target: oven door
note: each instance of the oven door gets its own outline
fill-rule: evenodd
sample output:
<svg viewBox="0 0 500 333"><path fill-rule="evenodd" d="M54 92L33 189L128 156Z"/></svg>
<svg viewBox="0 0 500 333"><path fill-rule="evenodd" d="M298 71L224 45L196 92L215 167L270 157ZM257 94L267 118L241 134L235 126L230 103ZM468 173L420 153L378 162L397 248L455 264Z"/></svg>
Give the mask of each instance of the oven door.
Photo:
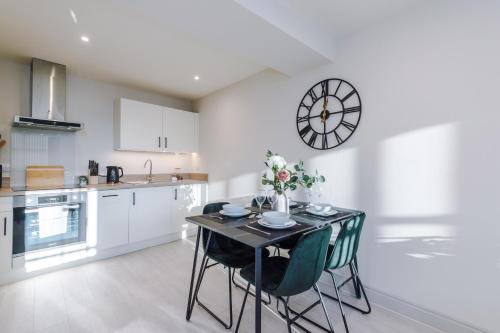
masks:
<svg viewBox="0 0 500 333"><path fill-rule="evenodd" d="M66 245L71 244L86 242L86 206L85 202L71 202L29 207L14 207L13 256L23 255L24 253Z"/></svg>

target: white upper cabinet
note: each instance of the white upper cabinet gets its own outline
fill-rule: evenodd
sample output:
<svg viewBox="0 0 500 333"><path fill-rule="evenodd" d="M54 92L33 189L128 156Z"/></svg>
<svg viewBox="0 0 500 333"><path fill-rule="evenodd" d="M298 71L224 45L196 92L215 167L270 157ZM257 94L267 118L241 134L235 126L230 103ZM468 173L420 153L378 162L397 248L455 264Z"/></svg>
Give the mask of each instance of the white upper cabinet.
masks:
<svg viewBox="0 0 500 333"><path fill-rule="evenodd" d="M197 151L198 142L198 115L194 113L132 100L121 98L116 103L114 113L114 131L115 149L122 150L156 152L178 152L185 153Z"/></svg>
<svg viewBox="0 0 500 333"><path fill-rule="evenodd" d="M121 150L157 152L162 151L163 145L163 124L164 108L156 105L125 99L120 99L115 108L114 120L115 148Z"/></svg>
<svg viewBox="0 0 500 333"><path fill-rule="evenodd" d="M192 152L196 151L195 146L195 140L197 136L195 133L195 113L183 111L167 108L164 115L165 143L165 150L171 152Z"/></svg>

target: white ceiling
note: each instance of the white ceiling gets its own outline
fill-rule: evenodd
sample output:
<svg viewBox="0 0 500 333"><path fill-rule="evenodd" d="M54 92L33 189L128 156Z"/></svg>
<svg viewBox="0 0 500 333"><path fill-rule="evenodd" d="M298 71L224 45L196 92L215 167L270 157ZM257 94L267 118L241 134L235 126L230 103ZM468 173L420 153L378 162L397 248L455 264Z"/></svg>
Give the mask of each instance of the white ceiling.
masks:
<svg viewBox="0 0 500 333"><path fill-rule="evenodd" d="M203 96L268 68L290 75L330 62L334 59L337 38L343 37L415 5L417 0L208 0L55 0L48 1L29 0L1 0L0 5L0 54L27 60L36 57L66 64L70 72L96 79L118 83L167 94L193 99ZM86 44L79 39L86 34L91 40ZM77 22L73 20L70 10L76 14ZM194 75L199 75L201 80L193 81Z"/></svg>

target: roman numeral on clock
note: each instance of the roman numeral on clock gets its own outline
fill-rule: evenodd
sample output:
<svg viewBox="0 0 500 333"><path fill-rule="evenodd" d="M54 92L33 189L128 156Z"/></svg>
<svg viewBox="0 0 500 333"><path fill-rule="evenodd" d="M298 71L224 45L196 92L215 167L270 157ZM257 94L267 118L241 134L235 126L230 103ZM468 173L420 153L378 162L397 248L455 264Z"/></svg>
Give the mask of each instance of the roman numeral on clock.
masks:
<svg viewBox="0 0 500 333"><path fill-rule="evenodd" d="M309 147L310 146L314 146L318 133L317 132L313 132L308 142Z"/></svg>
<svg viewBox="0 0 500 333"><path fill-rule="evenodd" d="M354 94L357 92L353 89L353 90L341 99L342 103L346 101L348 99Z"/></svg>
<svg viewBox="0 0 500 333"><path fill-rule="evenodd" d="M325 134L322 134L322 149L327 149L328 147L328 136L325 132Z"/></svg>
<svg viewBox="0 0 500 333"><path fill-rule="evenodd" d="M303 138L312 130L312 127L309 125L306 126L299 131L299 135Z"/></svg>
<svg viewBox="0 0 500 333"><path fill-rule="evenodd" d="M339 134L338 134L336 130L334 130L334 132L336 139L338 143L339 146L341 143L343 143L343 141Z"/></svg>
<svg viewBox="0 0 500 333"><path fill-rule="evenodd" d="M302 116L297 118L297 121L298 123L307 122L309 118L309 115L305 115L307 116Z"/></svg>
<svg viewBox="0 0 500 333"><path fill-rule="evenodd" d="M314 89L312 89L308 91L307 95L309 95L312 100L313 104L318 100L318 97L315 92Z"/></svg>
<svg viewBox="0 0 500 333"><path fill-rule="evenodd" d="M344 111L343 111L345 114L350 113L360 112L361 111L361 107L359 106L355 106L357 107L352 107L344 109Z"/></svg>
<svg viewBox="0 0 500 333"><path fill-rule="evenodd" d="M321 84L322 96L325 97L323 96L328 96L329 92L329 85L328 80L324 80L326 81L322 81Z"/></svg>
<svg viewBox="0 0 500 333"><path fill-rule="evenodd" d="M342 125L352 132L353 131L354 131L356 127L355 125L344 120L341 122L341 126Z"/></svg>
<svg viewBox="0 0 500 333"><path fill-rule="evenodd" d="M313 105L308 105L304 103L304 102L303 100L300 104L300 107L303 107L306 108L309 112L310 110L312 106Z"/></svg>

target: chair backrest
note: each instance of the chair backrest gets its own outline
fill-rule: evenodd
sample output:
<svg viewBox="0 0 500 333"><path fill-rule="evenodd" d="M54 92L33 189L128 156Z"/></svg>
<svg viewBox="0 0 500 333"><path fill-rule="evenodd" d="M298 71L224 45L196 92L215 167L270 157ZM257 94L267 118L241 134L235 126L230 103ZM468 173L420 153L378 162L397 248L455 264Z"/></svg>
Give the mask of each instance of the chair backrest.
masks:
<svg viewBox="0 0 500 333"><path fill-rule="evenodd" d="M209 214L218 212L221 210L223 205L228 204L228 202L217 202L215 203L211 203L204 206L203 210L203 214ZM216 234L212 233L211 240L209 245L208 250L219 248L218 241L217 243L216 237L217 239ZM204 228L202 234L203 244L203 248L205 251L207 239L208 241L209 230L205 229Z"/></svg>
<svg viewBox="0 0 500 333"><path fill-rule="evenodd" d="M350 264L356 255L358 249L359 241L364 221L366 216L365 213L361 213L344 223L336 239L332 250L327 258L325 268L330 269L337 269Z"/></svg>
<svg viewBox="0 0 500 333"><path fill-rule="evenodd" d="M272 292L277 296L291 296L299 294L309 289L319 280L324 268L327 250L332 230L330 225L325 225L319 229L303 234L293 249L286 271L278 287Z"/></svg>

